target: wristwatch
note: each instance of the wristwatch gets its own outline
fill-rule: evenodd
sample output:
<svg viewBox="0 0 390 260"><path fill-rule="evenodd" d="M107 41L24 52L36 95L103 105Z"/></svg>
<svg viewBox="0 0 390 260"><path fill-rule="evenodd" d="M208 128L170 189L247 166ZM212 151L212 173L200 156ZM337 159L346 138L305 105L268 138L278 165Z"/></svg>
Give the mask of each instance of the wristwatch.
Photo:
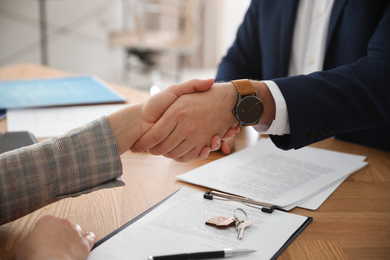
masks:
<svg viewBox="0 0 390 260"><path fill-rule="evenodd" d="M258 123L263 113L263 104L254 88L251 83L248 79L237 80L231 81L237 90L238 92L238 100L236 105L233 111L233 113L237 119L241 128L243 126L254 125Z"/></svg>

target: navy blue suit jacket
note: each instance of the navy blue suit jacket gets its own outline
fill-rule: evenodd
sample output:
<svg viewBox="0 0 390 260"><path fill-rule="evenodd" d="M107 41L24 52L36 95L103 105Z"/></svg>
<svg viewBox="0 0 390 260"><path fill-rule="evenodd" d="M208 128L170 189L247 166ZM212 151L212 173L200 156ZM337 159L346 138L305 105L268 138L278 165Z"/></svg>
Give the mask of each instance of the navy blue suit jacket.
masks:
<svg viewBox="0 0 390 260"><path fill-rule="evenodd" d="M299 148L332 136L349 141L390 151L390 1L370 0L335 0L331 15L326 45L323 71L310 74L287 77L298 0L253 0L237 33L236 40L220 64L216 79L226 81L234 79L247 78L261 80L274 80L279 87L286 101L290 125L290 134L282 136L271 136L274 143L279 147L284 149Z"/></svg>

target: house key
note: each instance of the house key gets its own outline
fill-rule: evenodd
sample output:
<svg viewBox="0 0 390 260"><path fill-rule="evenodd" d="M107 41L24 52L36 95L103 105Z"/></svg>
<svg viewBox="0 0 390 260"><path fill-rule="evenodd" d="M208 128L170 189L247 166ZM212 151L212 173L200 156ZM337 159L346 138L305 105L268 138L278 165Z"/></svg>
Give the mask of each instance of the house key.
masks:
<svg viewBox="0 0 390 260"><path fill-rule="evenodd" d="M241 240L243 236L244 232L244 230L245 228L250 226L251 225L251 221L247 220L246 220L239 222L236 226L236 228L238 232L238 234L237 239Z"/></svg>
<svg viewBox="0 0 390 260"><path fill-rule="evenodd" d="M241 240L243 236L245 227L248 227L252 224L251 221L248 220L248 217L246 213L243 209L239 208L236 208L234 212L234 218L236 221L236 229L238 233L237 239ZM245 214L246 219L244 220L240 220L236 215L236 211L240 211Z"/></svg>

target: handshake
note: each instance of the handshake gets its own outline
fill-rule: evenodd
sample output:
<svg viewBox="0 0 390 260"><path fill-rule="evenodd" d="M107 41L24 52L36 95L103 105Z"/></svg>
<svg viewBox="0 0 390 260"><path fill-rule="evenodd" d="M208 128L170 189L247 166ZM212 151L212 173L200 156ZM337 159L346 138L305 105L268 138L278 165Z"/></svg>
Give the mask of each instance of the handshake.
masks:
<svg viewBox="0 0 390 260"><path fill-rule="evenodd" d="M108 121L114 134L120 155L129 149L133 152L140 152L147 151L154 155L161 155L182 162L207 158L210 151L219 150L222 140L229 139L239 131L238 122L232 111L237 101L237 91L231 83L224 83L214 84L213 79L201 80L194 79L183 83L171 86L149 98L146 102L126 107L108 116Z"/></svg>

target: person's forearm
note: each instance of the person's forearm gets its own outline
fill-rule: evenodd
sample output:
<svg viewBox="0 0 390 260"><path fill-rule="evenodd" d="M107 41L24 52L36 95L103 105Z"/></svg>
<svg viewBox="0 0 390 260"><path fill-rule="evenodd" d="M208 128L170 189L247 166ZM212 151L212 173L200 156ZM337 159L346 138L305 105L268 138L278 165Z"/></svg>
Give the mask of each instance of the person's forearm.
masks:
<svg viewBox="0 0 390 260"><path fill-rule="evenodd" d="M113 134L106 118L102 117L82 127L70 131L62 136L50 138L35 145L0 154L0 225L28 214L42 207L65 197L75 196L98 189L119 186L123 186L123 182L115 179L122 175L122 166Z"/></svg>
<svg viewBox="0 0 390 260"><path fill-rule="evenodd" d="M142 104L135 104L137 105L132 105L111 114L107 118L115 137L119 153L122 154L128 150L129 150L132 145L140 138L142 134L141 123L141 114Z"/></svg>

